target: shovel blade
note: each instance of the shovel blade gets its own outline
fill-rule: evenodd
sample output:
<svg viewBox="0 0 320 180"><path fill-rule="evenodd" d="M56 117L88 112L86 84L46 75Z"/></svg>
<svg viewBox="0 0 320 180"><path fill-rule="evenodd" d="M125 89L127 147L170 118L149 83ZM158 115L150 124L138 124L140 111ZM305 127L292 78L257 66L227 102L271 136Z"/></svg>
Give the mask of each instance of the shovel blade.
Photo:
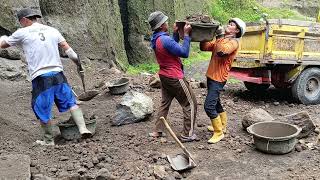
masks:
<svg viewBox="0 0 320 180"><path fill-rule="evenodd" d="M80 101L88 101L90 100L99 94L99 91L95 90L92 90L85 92L79 95L78 98Z"/></svg>
<svg viewBox="0 0 320 180"><path fill-rule="evenodd" d="M181 171L189 169L196 167L196 165L192 159L186 155L184 154L179 154L173 157L167 156L168 160L169 161L172 168L176 171Z"/></svg>

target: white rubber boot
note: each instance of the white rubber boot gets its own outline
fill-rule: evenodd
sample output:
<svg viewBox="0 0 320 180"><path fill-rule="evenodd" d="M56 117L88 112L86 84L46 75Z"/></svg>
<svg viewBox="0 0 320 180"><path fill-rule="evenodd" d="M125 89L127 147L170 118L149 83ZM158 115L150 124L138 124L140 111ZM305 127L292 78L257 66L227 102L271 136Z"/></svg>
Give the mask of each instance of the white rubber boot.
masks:
<svg viewBox="0 0 320 180"><path fill-rule="evenodd" d="M80 108L78 108L74 110L71 110L71 114L73 119L75 123L78 127L80 133L83 139L84 138L88 138L92 136L92 134L86 127L84 119L83 114Z"/></svg>

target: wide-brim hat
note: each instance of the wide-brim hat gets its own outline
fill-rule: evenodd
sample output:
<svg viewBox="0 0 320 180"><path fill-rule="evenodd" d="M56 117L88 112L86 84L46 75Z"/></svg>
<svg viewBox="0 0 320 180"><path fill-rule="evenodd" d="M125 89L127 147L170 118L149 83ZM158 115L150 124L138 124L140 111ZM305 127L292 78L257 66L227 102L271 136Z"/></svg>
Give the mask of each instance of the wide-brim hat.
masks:
<svg viewBox="0 0 320 180"><path fill-rule="evenodd" d="M20 10L17 12L17 17L19 21L23 18L26 17L24 18L33 17L41 18L41 16L37 11L30 8L24 8Z"/></svg>
<svg viewBox="0 0 320 180"><path fill-rule="evenodd" d="M149 16L148 21L150 26L152 30L156 30L157 29L164 23L168 20L168 18L165 14L160 11L156 11L152 13Z"/></svg>

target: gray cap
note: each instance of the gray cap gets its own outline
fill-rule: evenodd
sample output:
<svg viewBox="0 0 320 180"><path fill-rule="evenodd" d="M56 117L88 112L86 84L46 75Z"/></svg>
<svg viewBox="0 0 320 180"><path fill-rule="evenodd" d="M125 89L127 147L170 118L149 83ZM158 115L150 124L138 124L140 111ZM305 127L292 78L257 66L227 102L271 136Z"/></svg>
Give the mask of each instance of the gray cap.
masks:
<svg viewBox="0 0 320 180"><path fill-rule="evenodd" d="M152 13L149 16L148 21L150 25L152 30L156 30L157 29L164 23L168 20L168 17L165 15L160 11L156 11Z"/></svg>
<svg viewBox="0 0 320 180"><path fill-rule="evenodd" d="M38 18L41 18L41 15L34 10L30 8L24 8L22 9L17 12L17 16L19 21L24 17L26 18L28 17L32 17L34 16Z"/></svg>

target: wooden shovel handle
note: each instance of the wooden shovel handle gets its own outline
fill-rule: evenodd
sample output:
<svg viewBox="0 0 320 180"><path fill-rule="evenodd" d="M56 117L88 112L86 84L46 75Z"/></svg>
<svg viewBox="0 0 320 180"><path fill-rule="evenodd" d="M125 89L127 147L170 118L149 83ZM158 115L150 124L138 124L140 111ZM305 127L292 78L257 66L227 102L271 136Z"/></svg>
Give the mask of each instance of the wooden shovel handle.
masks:
<svg viewBox="0 0 320 180"><path fill-rule="evenodd" d="M166 128L169 132L173 138L178 144L187 155L189 157L192 159L191 154L189 152L177 137L169 125L164 117L160 117L160 119L164 124Z"/></svg>

